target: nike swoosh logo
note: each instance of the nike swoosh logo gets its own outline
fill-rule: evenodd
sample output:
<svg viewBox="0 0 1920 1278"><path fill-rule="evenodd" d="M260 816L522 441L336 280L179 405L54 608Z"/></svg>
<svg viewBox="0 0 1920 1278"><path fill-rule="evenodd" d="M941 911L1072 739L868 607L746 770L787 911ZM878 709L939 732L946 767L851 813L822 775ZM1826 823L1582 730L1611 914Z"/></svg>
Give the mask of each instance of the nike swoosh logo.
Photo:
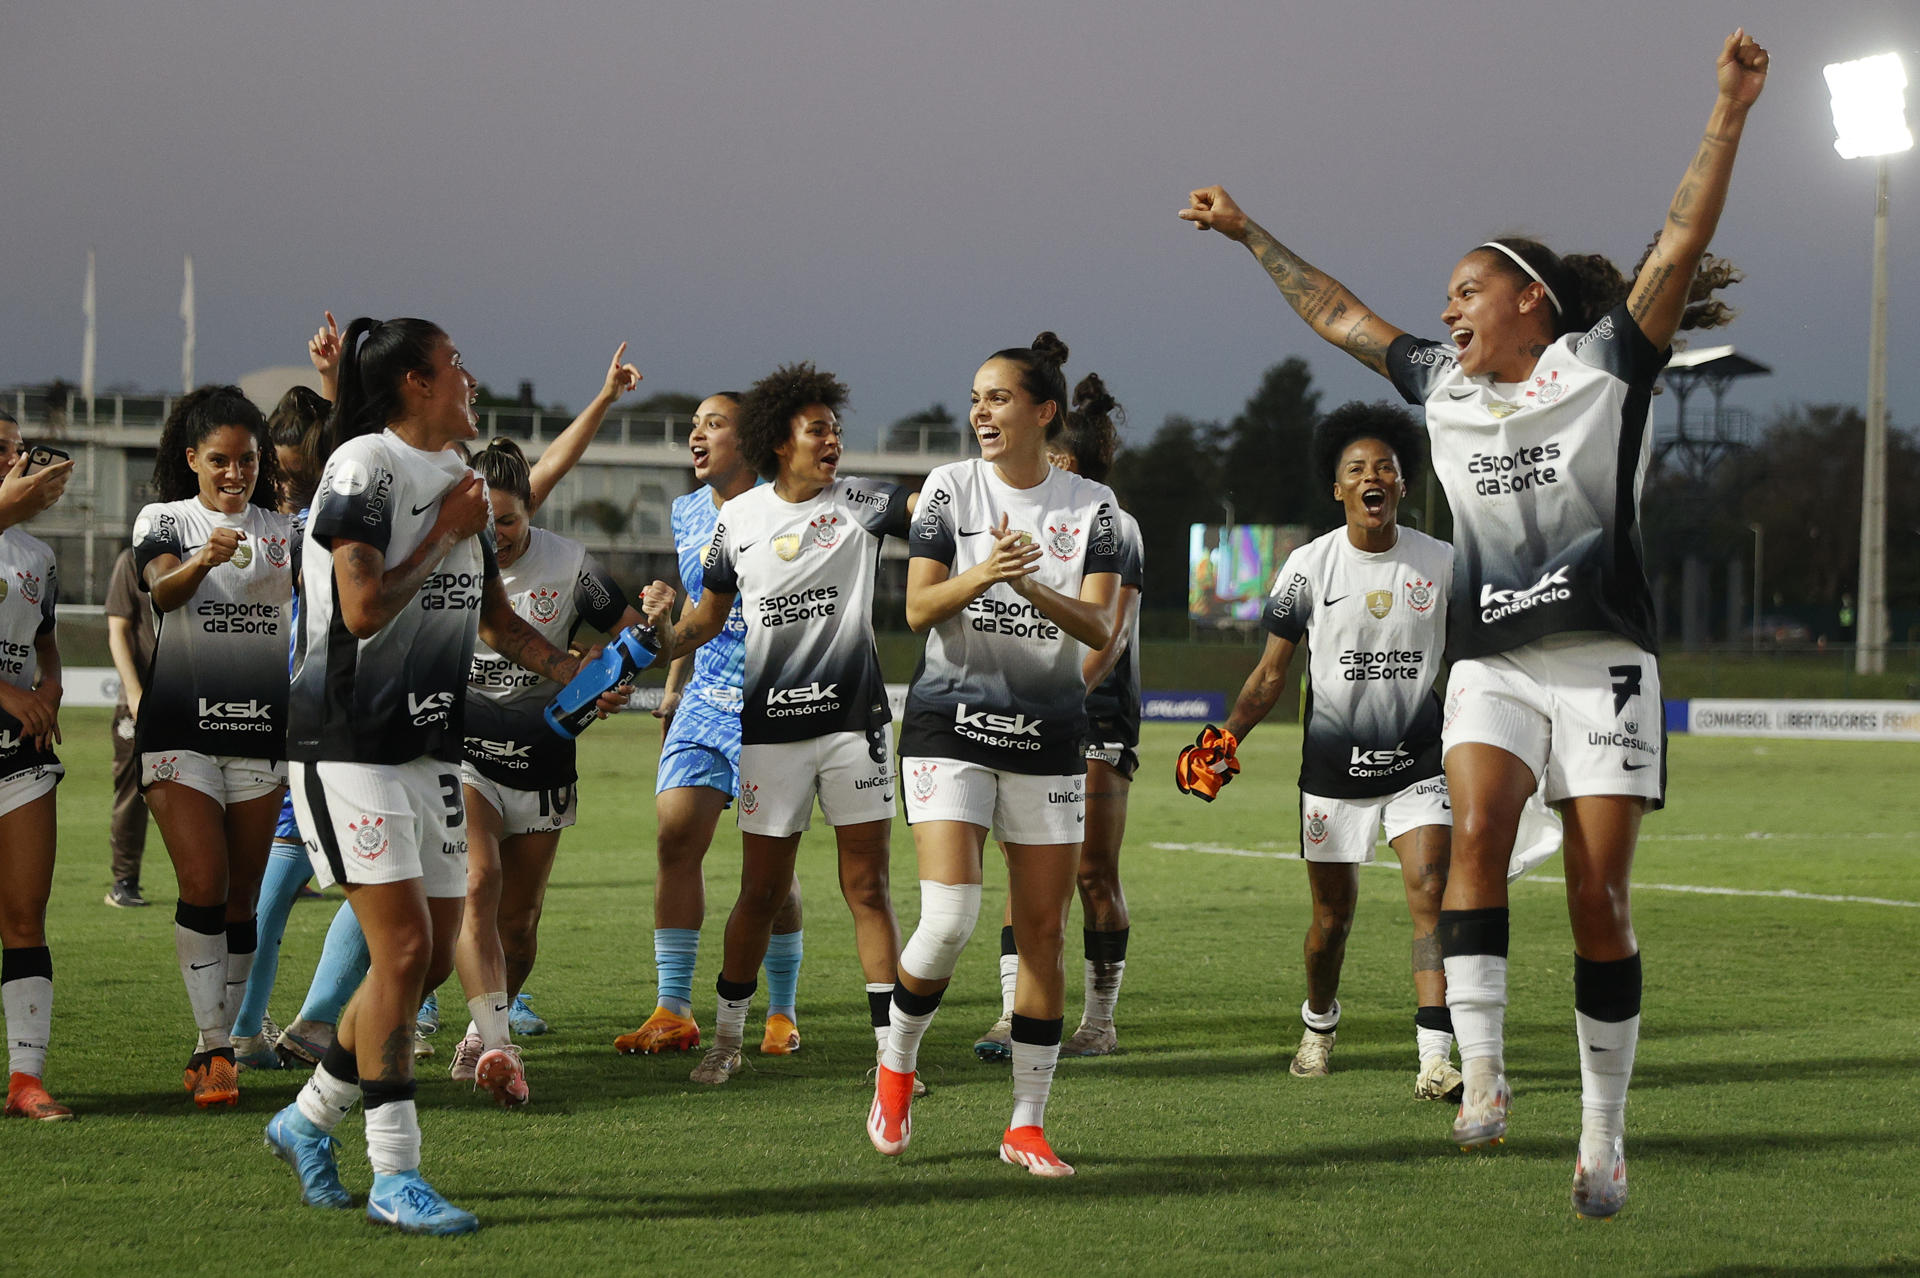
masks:
<svg viewBox="0 0 1920 1278"><path fill-rule="evenodd" d="M957 535L962 536L970 536L985 535L988 530L966 530L962 529L957 531Z"/></svg>
<svg viewBox="0 0 1920 1278"><path fill-rule="evenodd" d="M1457 391L1450 388L1447 393L1450 399L1460 401L1471 397L1478 393L1476 388L1468 388L1463 391Z"/></svg>
<svg viewBox="0 0 1920 1278"><path fill-rule="evenodd" d="M383 1220L389 1223L397 1223L399 1216L397 1209L391 1211L370 1200L368 1204L369 1209Z"/></svg>
<svg viewBox="0 0 1920 1278"><path fill-rule="evenodd" d="M438 498L423 505L413 507L411 513L415 516L422 514L433 506Z"/></svg>
<svg viewBox="0 0 1920 1278"><path fill-rule="evenodd" d="M1327 598L1322 601L1322 606L1326 607L1330 607L1342 601L1351 595L1345 595L1334 598Z"/></svg>
<svg viewBox="0 0 1920 1278"><path fill-rule="evenodd" d="M190 963L190 971L198 971L220 965L220 961L216 960L205 964L194 964Z"/></svg>
<svg viewBox="0 0 1920 1278"><path fill-rule="evenodd" d="M1623 762L1623 770L1630 772L1643 769L1650 765L1644 764L1637 764L1629 762Z"/></svg>
<svg viewBox="0 0 1920 1278"><path fill-rule="evenodd" d="M493 1010L497 1012L505 1012L509 1010L509 1005L496 1005Z"/></svg>
<svg viewBox="0 0 1920 1278"><path fill-rule="evenodd" d="M1600 1053L1610 1051L1611 1049L1594 1045L1589 1045L1588 1049L1590 1053Z"/></svg>

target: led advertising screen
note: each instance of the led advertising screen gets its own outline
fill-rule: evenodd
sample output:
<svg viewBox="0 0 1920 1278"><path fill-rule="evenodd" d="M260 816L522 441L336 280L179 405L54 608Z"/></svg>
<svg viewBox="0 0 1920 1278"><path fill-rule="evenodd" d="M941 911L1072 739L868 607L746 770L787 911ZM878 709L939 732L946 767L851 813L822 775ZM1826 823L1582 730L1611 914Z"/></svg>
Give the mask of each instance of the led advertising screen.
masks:
<svg viewBox="0 0 1920 1278"><path fill-rule="evenodd" d="M1290 552L1313 537L1311 528L1294 525L1221 525L1195 524L1190 526L1189 569L1189 617L1196 628L1237 628L1257 622L1274 577Z"/></svg>

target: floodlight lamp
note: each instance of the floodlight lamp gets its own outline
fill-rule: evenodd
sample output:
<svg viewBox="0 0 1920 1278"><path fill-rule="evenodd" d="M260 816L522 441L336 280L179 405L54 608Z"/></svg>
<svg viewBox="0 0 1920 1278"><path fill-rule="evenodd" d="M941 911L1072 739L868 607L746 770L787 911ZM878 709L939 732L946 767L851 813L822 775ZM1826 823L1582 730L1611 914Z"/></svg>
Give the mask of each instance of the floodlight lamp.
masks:
<svg viewBox="0 0 1920 1278"><path fill-rule="evenodd" d="M1906 123L1904 95L1907 79L1899 55L1891 53L1826 66L1823 71L1830 88L1832 111L1837 137L1834 147L1840 156L1848 159L1888 155L1913 148L1914 138Z"/></svg>

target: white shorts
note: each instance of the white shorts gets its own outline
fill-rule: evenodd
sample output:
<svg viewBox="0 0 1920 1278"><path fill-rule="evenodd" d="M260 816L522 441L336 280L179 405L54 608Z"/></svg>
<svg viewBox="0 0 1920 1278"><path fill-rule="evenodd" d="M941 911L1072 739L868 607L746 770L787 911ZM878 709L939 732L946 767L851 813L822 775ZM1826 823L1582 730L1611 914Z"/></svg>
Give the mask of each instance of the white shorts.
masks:
<svg viewBox="0 0 1920 1278"><path fill-rule="evenodd" d="M837 827L893 819L895 788L891 765L891 727L883 726L872 733L845 731L791 743L743 744L740 751L738 825L743 832L772 837L786 837L809 829L815 796L828 823Z"/></svg>
<svg viewBox="0 0 1920 1278"><path fill-rule="evenodd" d="M465 821L459 765L422 757L400 765L376 765L331 761L293 763L291 786L297 819L319 888L338 883L361 885L423 880L427 897L465 897L467 888L467 855Z"/></svg>
<svg viewBox="0 0 1920 1278"><path fill-rule="evenodd" d="M1586 795L1641 796L1651 809L1663 805L1665 784L1664 711L1656 658L1627 640L1604 632L1552 635L1504 653L1456 662L1451 669L1443 732L1444 749L1464 743L1490 744L1512 753L1528 764L1547 804Z"/></svg>
<svg viewBox="0 0 1920 1278"><path fill-rule="evenodd" d="M175 782L208 795L225 808L268 795L287 783L287 765L283 762L259 758L209 755L192 751L179 750L141 753L140 787L143 791L157 782Z"/></svg>
<svg viewBox="0 0 1920 1278"><path fill-rule="evenodd" d="M53 792L64 774L64 765L50 764L30 767L0 781L0 817Z"/></svg>
<svg viewBox="0 0 1920 1278"><path fill-rule="evenodd" d="M936 757L902 757L901 764L908 824L930 821L958 821L989 828L1002 843L1034 845L1078 844L1084 840L1084 775L1032 775L994 769L971 763Z"/></svg>
<svg viewBox="0 0 1920 1278"><path fill-rule="evenodd" d="M501 837L563 830L576 824L576 787L571 785L547 790L523 790L504 786L485 776L470 763L463 763L461 773L462 785L473 791L501 816Z"/></svg>
<svg viewBox="0 0 1920 1278"><path fill-rule="evenodd" d="M1453 821L1445 777L1440 776L1417 782L1393 794L1371 797L1339 799L1301 793L1301 855L1311 862L1367 864L1374 860L1375 846L1383 827L1388 844L1407 832L1426 826L1452 827Z"/></svg>

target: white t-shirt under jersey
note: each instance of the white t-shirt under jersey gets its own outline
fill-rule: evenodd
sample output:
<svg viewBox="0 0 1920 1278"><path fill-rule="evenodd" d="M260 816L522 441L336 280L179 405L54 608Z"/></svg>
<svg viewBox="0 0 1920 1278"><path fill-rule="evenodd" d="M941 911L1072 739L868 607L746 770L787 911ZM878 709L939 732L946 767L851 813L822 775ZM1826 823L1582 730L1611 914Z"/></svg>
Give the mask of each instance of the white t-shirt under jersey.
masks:
<svg viewBox="0 0 1920 1278"><path fill-rule="evenodd" d="M1037 775L1084 774L1082 748L1087 727L1086 694L1080 670L1087 649L1004 583L998 583L929 632L924 655L910 687L900 749L903 756L954 758L1005 771ZM911 557L935 559L957 576L989 557L994 546L993 530L1005 515L1013 529L1028 532L1042 549L1035 580L1064 595L1078 598L1085 576L1123 573L1126 557L1113 493L1103 484L1051 467L1042 483L1023 490L1008 486L982 458L936 467L925 484L909 542Z"/></svg>
<svg viewBox="0 0 1920 1278"><path fill-rule="evenodd" d="M1296 644L1306 637L1309 651L1300 787L1306 793L1333 798L1364 798L1394 793L1441 773L1441 712L1434 686L1441 664L1452 572L1452 547L1415 530L1400 527L1393 549L1375 553L1354 547L1344 526L1295 549L1278 572L1262 620L1268 632Z"/></svg>

